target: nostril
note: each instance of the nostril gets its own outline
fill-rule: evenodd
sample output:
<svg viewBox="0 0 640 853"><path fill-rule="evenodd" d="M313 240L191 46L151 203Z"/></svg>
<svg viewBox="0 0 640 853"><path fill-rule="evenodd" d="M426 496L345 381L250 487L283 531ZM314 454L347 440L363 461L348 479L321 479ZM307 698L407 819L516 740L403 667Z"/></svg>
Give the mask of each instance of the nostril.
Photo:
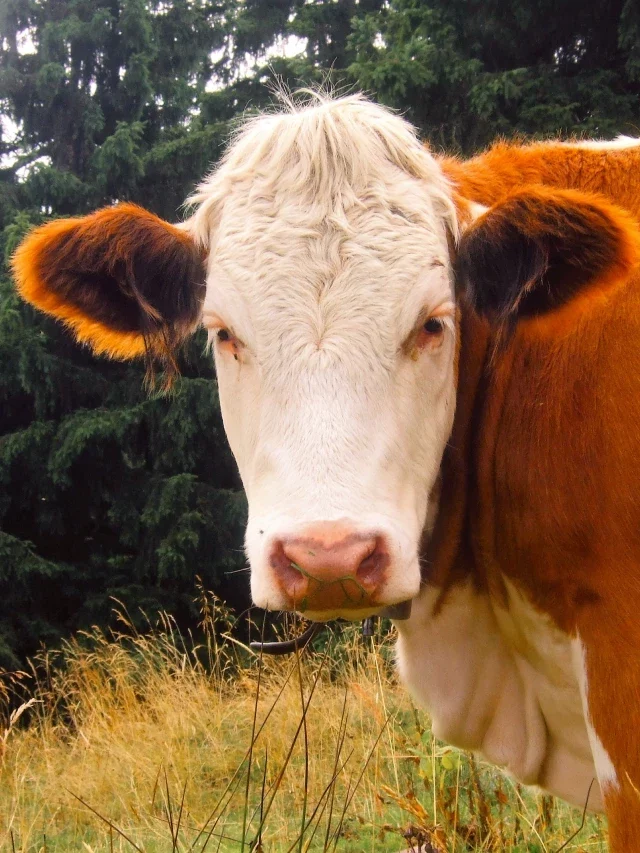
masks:
<svg viewBox="0 0 640 853"><path fill-rule="evenodd" d="M383 578L384 571L389 561L389 557L383 541L381 537L377 537L371 543L367 543L367 549L357 569L356 576L357 580L369 591L375 590L380 584Z"/></svg>
<svg viewBox="0 0 640 853"><path fill-rule="evenodd" d="M287 552L282 542L276 542L271 553L270 563L275 572L278 582L285 593L293 602L301 602L307 594L309 583L309 579Z"/></svg>

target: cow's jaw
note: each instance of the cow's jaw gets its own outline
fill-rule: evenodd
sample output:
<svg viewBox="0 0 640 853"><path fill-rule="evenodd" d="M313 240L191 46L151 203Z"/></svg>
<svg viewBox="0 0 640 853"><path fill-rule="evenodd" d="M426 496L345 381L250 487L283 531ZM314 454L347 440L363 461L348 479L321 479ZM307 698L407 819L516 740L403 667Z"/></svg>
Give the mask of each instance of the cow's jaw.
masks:
<svg viewBox="0 0 640 853"><path fill-rule="evenodd" d="M445 197L446 183L400 119L361 101L358 108L373 112L343 130L361 135L373 150L371 166L359 176L344 166L345 152L325 153L327 190L299 179L306 166L300 153L308 127L299 126L298 143L278 163L256 165L255 149L263 141L257 136L244 154L253 163L242 180L225 183L224 167L201 193L203 205L193 230L209 227L210 257L204 320L211 329L225 429L238 464L250 505L246 544L254 603L270 609L299 609L312 619L360 618L416 596L420 585L419 546L442 456L452 425L455 406L456 323L447 233L454 225L452 207ZM385 121L430 174L438 186L392 162L386 147L377 144ZM442 332L425 331L428 318L437 318ZM285 126L271 143L276 146L287 132ZM218 197L218 206L211 204L206 192ZM268 161L274 148L267 146L264 155ZM285 122L301 116L280 116Z"/></svg>

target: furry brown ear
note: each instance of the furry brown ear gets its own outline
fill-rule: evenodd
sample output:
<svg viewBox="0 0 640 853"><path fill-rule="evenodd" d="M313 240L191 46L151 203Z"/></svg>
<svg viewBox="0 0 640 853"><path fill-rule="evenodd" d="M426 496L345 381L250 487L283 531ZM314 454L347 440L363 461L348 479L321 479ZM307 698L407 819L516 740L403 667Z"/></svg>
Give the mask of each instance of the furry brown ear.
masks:
<svg viewBox="0 0 640 853"><path fill-rule="evenodd" d="M475 221L463 235L456 258L456 280L478 312L493 320L511 322L545 313L568 303L580 293L603 291L627 276L639 258L640 236L636 222L629 214L599 196L572 190L557 190L544 187L528 187L492 207Z"/></svg>
<svg viewBox="0 0 640 853"><path fill-rule="evenodd" d="M175 353L180 344L192 333L199 319L205 280L204 257L188 234L136 205L121 204L81 218L55 220L33 230L16 250L12 262L17 289L23 298L41 310L61 320L71 329L78 341L89 344L94 351L118 359L128 359L141 355L161 359L170 370L175 368Z"/></svg>

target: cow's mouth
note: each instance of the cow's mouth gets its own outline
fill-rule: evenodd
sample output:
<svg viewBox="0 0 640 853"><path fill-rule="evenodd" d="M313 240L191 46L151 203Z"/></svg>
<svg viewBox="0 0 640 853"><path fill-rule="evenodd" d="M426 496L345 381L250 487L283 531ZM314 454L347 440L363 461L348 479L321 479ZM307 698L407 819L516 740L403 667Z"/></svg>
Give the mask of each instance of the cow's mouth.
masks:
<svg viewBox="0 0 640 853"><path fill-rule="evenodd" d="M412 607L412 599L410 599L399 603L384 607L377 615L381 617L389 618L395 620L406 620L410 618Z"/></svg>
<svg viewBox="0 0 640 853"><path fill-rule="evenodd" d="M317 621L312 621L309 626L302 634L289 640L272 642L256 641L250 643L250 647L261 654L276 655L284 655L302 651L322 630L325 622ZM376 615L380 617L398 620L406 620L410 618L412 606L412 599L400 603L383 607ZM370 635L367 624L371 622L371 616L363 620L363 634Z"/></svg>

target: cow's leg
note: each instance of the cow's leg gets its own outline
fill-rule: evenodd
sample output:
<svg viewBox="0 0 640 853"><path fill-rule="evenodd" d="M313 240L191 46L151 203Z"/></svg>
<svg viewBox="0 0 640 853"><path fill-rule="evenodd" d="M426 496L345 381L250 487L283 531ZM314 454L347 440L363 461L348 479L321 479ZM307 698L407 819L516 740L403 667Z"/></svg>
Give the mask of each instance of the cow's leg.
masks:
<svg viewBox="0 0 640 853"><path fill-rule="evenodd" d="M597 776L603 795L609 825L610 853L638 853L640 849L640 624L637 613L626 620L621 610L609 621L603 614L583 620L574 643L574 659L579 682Z"/></svg>

